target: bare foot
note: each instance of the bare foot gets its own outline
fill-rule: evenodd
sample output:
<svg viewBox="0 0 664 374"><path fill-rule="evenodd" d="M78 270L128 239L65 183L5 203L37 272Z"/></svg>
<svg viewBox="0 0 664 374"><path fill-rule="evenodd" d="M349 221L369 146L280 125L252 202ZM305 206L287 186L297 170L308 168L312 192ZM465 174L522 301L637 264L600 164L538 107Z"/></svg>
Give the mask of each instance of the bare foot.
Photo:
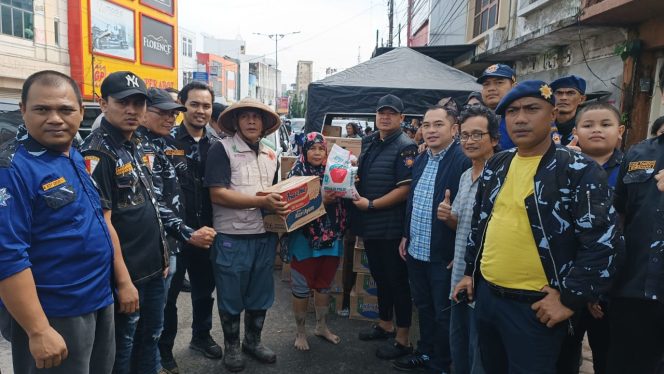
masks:
<svg viewBox="0 0 664 374"><path fill-rule="evenodd" d="M307 339L305 334L296 333L296 338L294 343L294 347L298 350L303 351L307 351L310 349L308 343Z"/></svg>
<svg viewBox="0 0 664 374"><path fill-rule="evenodd" d="M331 332L330 332L328 328L322 328L316 327L314 334L315 335L324 339L333 344L339 344L339 343L341 339L336 335Z"/></svg>

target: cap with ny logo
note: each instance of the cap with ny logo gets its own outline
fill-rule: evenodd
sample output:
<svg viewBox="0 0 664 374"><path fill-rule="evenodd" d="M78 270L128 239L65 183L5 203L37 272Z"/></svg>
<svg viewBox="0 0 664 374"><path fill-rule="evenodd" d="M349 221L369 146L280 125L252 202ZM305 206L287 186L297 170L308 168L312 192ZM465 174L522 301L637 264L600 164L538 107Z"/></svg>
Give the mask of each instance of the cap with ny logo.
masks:
<svg viewBox="0 0 664 374"><path fill-rule="evenodd" d="M132 95L141 95L148 98L146 85L142 79L130 71L118 71L107 76L101 84L101 93L103 98L110 96L117 100L121 100Z"/></svg>

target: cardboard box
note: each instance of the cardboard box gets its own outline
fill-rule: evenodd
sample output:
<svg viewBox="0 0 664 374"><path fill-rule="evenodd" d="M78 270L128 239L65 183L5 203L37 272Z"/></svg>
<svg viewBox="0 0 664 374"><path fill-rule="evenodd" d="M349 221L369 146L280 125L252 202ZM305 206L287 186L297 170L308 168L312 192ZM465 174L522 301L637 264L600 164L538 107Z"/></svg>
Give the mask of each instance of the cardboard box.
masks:
<svg viewBox="0 0 664 374"><path fill-rule="evenodd" d="M354 155L359 158L361 152L362 140L363 139L353 138L330 137L326 137L328 149L327 150L329 154L333 145L336 144L341 147L350 151Z"/></svg>
<svg viewBox="0 0 664 374"><path fill-rule="evenodd" d="M281 179L283 180L287 179L288 174L291 170L294 164L297 159L297 157L293 156L282 156L280 159L281 175Z"/></svg>
<svg viewBox="0 0 664 374"><path fill-rule="evenodd" d="M333 293L343 293L343 270L342 268L338 268L336 272L335 276L330 287L330 291Z"/></svg>
<svg viewBox="0 0 664 374"><path fill-rule="evenodd" d="M342 135L342 128L339 126L328 125L324 125L323 128L322 133L326 138L329 137L341 137Z"/></svg>
<svg viewBox="0 0 664 374"><path fill-rule="evenodd" d="M321 216L325 214L325 210L320 192L321 185L319 176L297 176L285 180L257 193L257 196L264 196L272 193L276 193L282 195L282 200L290 205L291 212L284 217L271 212L263 211L264 226L267 231L274 232L290 232L297 229Z"/></svg>
<svg viewBox="0 0 664 374"><path fill-rule="evenodd" d="M357 273L370 274L370 270L368 260L366 255L366 251L363 249L357 249L357 247L354 251L353 264L353 271Z"/></svg>
<svg viewBox="0 0 664 374"><path fill-rule="evenodd" d="M356 276L356 280L355 284L354 289L358 295L369 296L377 296L377 287L375 281L370 274L366 274L358 273Z"/></svg>
<svg viewBox="0 0 664 374"><path fill-rule="evenodd" d="M353 288L350 295L350 312L349 319L372 321L378 320L379 316L378 304L377 297L374 296L358 295Z"/></svg>

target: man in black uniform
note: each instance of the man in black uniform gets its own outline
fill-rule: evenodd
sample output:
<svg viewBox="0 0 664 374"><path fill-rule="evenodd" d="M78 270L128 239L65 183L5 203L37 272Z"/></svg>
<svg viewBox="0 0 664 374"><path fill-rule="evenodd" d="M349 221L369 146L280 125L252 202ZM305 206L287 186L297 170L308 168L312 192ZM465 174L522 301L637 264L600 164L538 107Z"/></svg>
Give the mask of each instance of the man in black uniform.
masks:
<svg viewBox="0 0 664 374"><path fill-rule="evenodd" d="M572 133L576 122L576 116L578 108L586 99L585 93L586 87L586 82L584 79L574 75L570 75L556 79L550 85L556 99L556 106L557 112L554 126L554 141L558 143L555 138L555 131L559 132L560 144L565 146L570 143L574 137Z"/></svg>
<svg viewBox="0 0 664 374"><path fill-rule="evenodd" d="M208 86L200 82L192 82L183 87L179 94L179 102L186 107L183 124L172 129L171 137L166 138L167 146L165 153L175 168L182 191L186 225L194 229L212 225L211 206L208 189L202 186L205 167L205 157L212 141L205 129L211 118L214 95ZM199 351L209 358L218 359L222 358L222 349L209 334L212 327L212 313L214 302L212 296L215 286L208 250L198 248L185 244L178 256L178 266L170 286L164 314L164 328L159 343L159 348L164 366L173 370L176 366L172 351L177 330L177 298L181 290L185 272L188 271L191 283L191 292L193 316L190 348Z"/></svg>
<svg viewBox="0 0 664 374"><path fill-rule="evenodd" d="M616 281L610 302L610 310L609 318L611 339L608 357L607 372L611 374L626 373L661 373L664 348L664 135L659 135L632 146L623 159L615 192L614 206L623 219L626 250L624 265ZM664 83L664 76L660 74L660 88Z"/></svg>
<svg viewBox="0 0 664 374"><path fill-rule="evenodd" d="M400 124L404 120L402 100L393 95L386 95L379 100L376 111L376 125L379 131L363 139L358 172L359 176L358 191L361 197L353 202L358 211L359 220L356 224L357 234L363 238L371 273L377 284L380 321L368 331L359 333L360 340L386 339L395 336L395 341L389 345L381 347L375 352L378 357L384 359L395 359L412 352L412 346L409 341L409 329L411 324L412 308L406 263L399 256L399 246L405 225L406 201L410 190L411 170L417 155L417 145L401 131ZM396 316L396 329L391 322Z"/></svg>
<svg viewBox="0 0 664 374"><path fill-rule="evenodd" d="M139 372L156 373L161 370L155 337L159 336L163 323L163 305L165 297L165 286L163 277L168 267L168 252L163 228L159 213L159 201L153 190L150 167L145 163L146 157L139 140L134 133L146 109L147 90L144 82L136 75L128 71L111 73L101 84L102 98L100 102L104 117L99 128L93 131L81 146L87 169L99 188L101 203L112 239L121 249L121 254L134 284L138 291L140 309L132 313L116 313L115 320L116 350L114 373L129 373L133 349L139 349L135 354ZM143 320L143 332L140 341L133 339L139 319Z"/></svg>

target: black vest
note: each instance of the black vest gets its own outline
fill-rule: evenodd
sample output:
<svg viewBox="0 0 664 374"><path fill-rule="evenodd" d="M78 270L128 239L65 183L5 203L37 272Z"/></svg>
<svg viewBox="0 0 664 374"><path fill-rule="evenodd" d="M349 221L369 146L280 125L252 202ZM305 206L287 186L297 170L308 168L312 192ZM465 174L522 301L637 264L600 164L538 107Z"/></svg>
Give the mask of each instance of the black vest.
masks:
<svg viewBox="0 0 664 374"><path fill-rule="evenodd" d="M398 182L397 169L398 163L403 161L400 155L407 149L416 147L415 143L400 130L381 141L378 132L363 139L362 149L359 161L359 171L360 181L358 185L358 191L360 195L370 200L378 199L396 188ZM387 209L373 210L364 212L357 210L353 221L357 234L366 239L397 239L403 236L406 203L404 202Z"/></svg>

